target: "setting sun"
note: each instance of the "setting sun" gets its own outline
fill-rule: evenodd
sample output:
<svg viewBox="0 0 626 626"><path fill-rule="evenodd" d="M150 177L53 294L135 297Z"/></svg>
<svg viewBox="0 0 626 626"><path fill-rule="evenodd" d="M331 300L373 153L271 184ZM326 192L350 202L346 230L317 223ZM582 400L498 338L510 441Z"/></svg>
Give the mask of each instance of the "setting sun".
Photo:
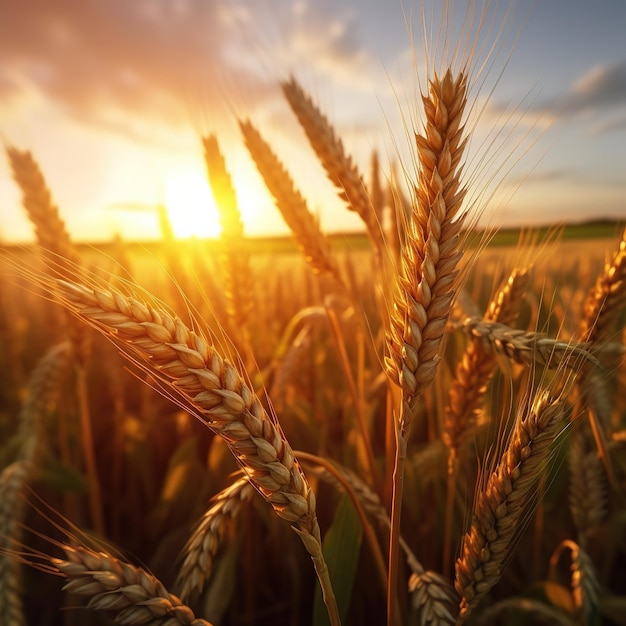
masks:
<svg viewBox="0 0 626 626"><path fill-rule="evenodd" d="M177 238L200 237L217 237L220 233L219 217L213 196L205 176L200 171L186 171L170 175L166 180L165 187L165 203L174 233Z"/></svg>

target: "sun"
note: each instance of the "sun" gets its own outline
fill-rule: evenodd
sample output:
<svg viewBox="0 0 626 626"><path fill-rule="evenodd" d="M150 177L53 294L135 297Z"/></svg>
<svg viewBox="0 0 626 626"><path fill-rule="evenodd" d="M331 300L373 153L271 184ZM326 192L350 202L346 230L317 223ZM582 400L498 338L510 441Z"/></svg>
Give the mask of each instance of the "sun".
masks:
<svg viewBox="0 0 626 626"><path fill-rule="evenodd" d="M203 172L190 170L173 173L167 176L165 183L165 203L175 236L181 238L198 237L202 238L219 236L221 230L217 208L206 177Z"/></svg>

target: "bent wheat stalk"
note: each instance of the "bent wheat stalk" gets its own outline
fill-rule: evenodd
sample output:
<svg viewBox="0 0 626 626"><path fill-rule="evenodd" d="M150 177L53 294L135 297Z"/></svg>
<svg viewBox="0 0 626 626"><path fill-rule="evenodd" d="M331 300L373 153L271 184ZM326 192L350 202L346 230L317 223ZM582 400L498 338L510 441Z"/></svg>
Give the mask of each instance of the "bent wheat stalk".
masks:
<svg viewBox="0 0 626 626"><path fill-rule="evenodd" d="M254 486L274 509L278 516L290 522L311 556L322 588L333 626L339 623L336 604L322 552L315 497L276 419L269 415L256 395L233 365L219 355L212 343L184 325L182 321L154 303L148 304L114 291L90 287L58 280L56 286L67 308L113 341L123 355L135 361L139 358L145 361L145 368L153 372L174 394L190 403L197 416L225 442Z"/></svg>

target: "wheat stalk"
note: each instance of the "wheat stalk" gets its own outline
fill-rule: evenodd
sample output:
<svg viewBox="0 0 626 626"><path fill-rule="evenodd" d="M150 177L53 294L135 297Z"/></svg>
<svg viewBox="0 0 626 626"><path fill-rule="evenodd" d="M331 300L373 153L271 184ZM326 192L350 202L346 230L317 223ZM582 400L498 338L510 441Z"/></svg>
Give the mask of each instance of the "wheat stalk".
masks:
<svg viewBox="0 0 626 626"><path fill-rule="evenodd" d="M115 342L122 354L134 360L139 356L145 360L146 366L164 382L176 395L191 403L193 410L209 428L223 439L254 486L272 506L278 516L292 523L314 562L333 624L338 624L335 602L322 553L320 531L315 510L315 496L276 420L268 414L259 399L236 369L216 351L215 347L201 335L187 328L181 321L153 303L149 304L110 290L92 288L59 280L57 284L67 308Z"/></svg>
<svg viewBox="0 0 626 626"><path fill-rule="evenodd" d="M473 509L471 524L463 539L461 553L456 562L455 588L461 597L459 616L460 623L466 621L483 596L497 583L517 532L521 524L526 505L532 496L532 488L549 456L552 444L563 426L564 402L559 396L552 395L547 389L536 395L531 407L518 416L508 445L499 462L477 494Z"/></svg>

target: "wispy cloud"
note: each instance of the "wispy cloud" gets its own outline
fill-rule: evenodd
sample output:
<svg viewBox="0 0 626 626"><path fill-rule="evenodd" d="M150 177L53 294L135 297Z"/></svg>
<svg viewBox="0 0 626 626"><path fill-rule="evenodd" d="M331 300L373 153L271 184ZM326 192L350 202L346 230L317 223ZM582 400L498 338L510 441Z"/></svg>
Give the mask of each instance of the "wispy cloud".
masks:
<svg viewBox="0 0 626 626"><path fill-rule="evenodd" d="M0 56L3 61L0 67L0 98L10 99L26 88L35 89L43 98L84 122L110 124L113 117L120 122L119 111L149 119L166 121L171 126L189 123L189 112L185 106L191 92L223 97L225 89L243 85L249 93L260 81L251 75L242 75L244 70L229 65L223 54L227 46L229 33L220 1L192 2L188 0L161 3L144 0L117 2L106 0L36 0L14 3L0 0ZM229 98L238 96L229 90Z"/></svg>
<svg viewBox="0 0 626 626"><path fill-rule="evenodd" d="M314 64L317 71L341 81L361 79L368 57L356 34L356 16L348 10L333 13L320 6L301 0L280 15L280 32L268 33L266 42L258 32L259 25L272 21L265 2L217 0L202 2L178 0L172 2L91 0L31 0L23 2L0 1L0 99L7 102L30 90L79 121L111 128L113 122L124 133L124 118L131 115L173 126L189 125L189 100L199 99L201 107L221 106L222 111L254 101L254 106L277 96L273 77L260 71L254 44L262 43L267 64L286 73L285 51L289 51L288 62L294 67Z"/></svg>
<svg viewBox="0 0 626 626"><path fill-rule="evenodd" d="M600 65L591 69L575 82L567 95L564 103L560 110L564 114L573 114L584 111L612 108L626 104L626 60L612 65Z"/></svg>

